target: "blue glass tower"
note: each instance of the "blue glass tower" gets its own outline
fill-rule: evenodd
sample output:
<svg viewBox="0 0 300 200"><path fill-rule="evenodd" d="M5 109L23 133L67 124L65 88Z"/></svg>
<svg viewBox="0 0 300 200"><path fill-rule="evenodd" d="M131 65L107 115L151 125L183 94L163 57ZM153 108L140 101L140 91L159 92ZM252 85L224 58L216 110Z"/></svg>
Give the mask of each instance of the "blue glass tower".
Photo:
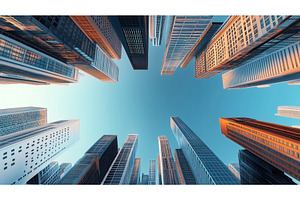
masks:
<svg viewBox="0 0 300 200"><path fill-rule="evenodd" d="M179 145L182 150L195 177L197 184L211 184L215 185L232 184L239 184L239 180L233 175L227 167L209 148L179 117L171 117L170 122L173 133L176 138Z"/></svg>

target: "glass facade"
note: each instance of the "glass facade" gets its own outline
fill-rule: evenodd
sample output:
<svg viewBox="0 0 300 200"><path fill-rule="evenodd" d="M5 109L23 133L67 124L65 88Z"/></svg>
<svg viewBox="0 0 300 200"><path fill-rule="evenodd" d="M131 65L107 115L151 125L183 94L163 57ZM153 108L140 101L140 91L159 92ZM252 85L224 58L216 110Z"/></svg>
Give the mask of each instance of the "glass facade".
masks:
<svg viewBox="0 0 300 200"><path fill-rule="evenodd" d="M174 154L176 164L180 180L182 185L193 185L197 184L194 176L186 159L181 149L175 149Z"/></svg>
<svg viewBox="0 0 300 200"><path fill-rule="evenodd" d="M8 74L0 73L0 84L23 84L40 85L49 85L49 83L39 80L28 78L20 76Z"/></svg>
<svg viewBox="0 0 300 200"><path fill-rule="evenodd" d="M240 180L240 168L239 163L229 163L228 166L229 170Z"/></svg>
<svg viewBox="0 0 300 200"><path fill-rule="evenodd" d="M64 121L59 121L33 128L20 131L6 135L0 137L0 153L1 157L0 168L0 184L24 184L36 174L47 166L51 161L57 157L69 147L77 141L79 140L79 120L62 120Z"/></svg>
<svg viewBox="0 0 300 200"><path fill-rule="evenodd" d="M164 26L165 16L161 15L152 15L154 16L149 16L149 29L151 41L153 46L160 46L162 41L163 33Z"/></svg>
<svg viewBox="0 0 300 200"><path fill-rule="evenodd" d="M47 167L42 170L32 178L28 181L27 182L26 184L36 184L51 185L55 184L60 180L59 171L59 167L58 162L51 162Z"/></svg>
<svg viewBox="0 0 300 200"><path fill-rule="evenodd" d="M138 135L136 134L129 134L126 140L109 169L108 173L107 173L102 182L102 184L107 185L116 185L129 184L129 183L134 165L136 152L138 143Z"/></svg>
<svg viewBox="0 0 300 200"><path fill-rule="evenodd" d="M158 184L161 185L162 185L161 169L161 165L159 164L161 164L160 159L160 155L158 155Z"/></svg>
<svg viewBox="0 0 300 200"><path fill-rule="evenodd" d="M134 164L134 165L131 176L129 184L132 185L136 185L140 184L140 163L141 159L140 158L136 158Z"/></svg>
<svg viewBox="0 0 300 200"><path fill-rule="evenodd" d="M195 44L204 31L207 27L213 17L214 16L175 16L173 17L168 17L168 20L166 22L166 26L169 26L165 29L168 30L169 27L171 27L169 33L165 33L168 35L167 44L162 68L161 73L163 75L171 75L176 69L180 64Z"/></svg>
<svg viewBox="0 0 300 200"><path fill-rule="evenodd" d="M209 148L179 117L171 117L170 124L171 122L171 128L176 139L185 156L192 171L195 177L197 184L211 184L215 185L232 184L239 184L238 180L230 171L227 167Z"/></svg>
<svg viewBox="0 0 300 200"><path fill-rule="evenodd" d="M143 173L142 174L140 185L149 185L149 175L147 175Z"/></svg>
<svg viewBox="0 0 300 200"><path fill-rule="evenodd" d="M220 123L222 132L226 137L240 145L256 156L278 169L284 172L298 180L300 180L300 134L300 129L266 122L260 121L254 119L248 118L220 118Z"/></svg>
<svg viewBox="0 0 300 200"><path fill-rule="evenodd" d="M47 124L47 112L46 108L30 107L21 107L19 108L0 109L0 136L6 135L20 131L27 129L36 127Z"/></svg>
<svg viewBox="0 0 300 200"><path fill-rule="evenodd" d="M300 107L294 106L279 106L278 109L278 113L275 115L281 116L295 118L300 118Z"/></svg>
<svg viewBox="0 0 300 200"><path fill-rule="evenodd" d="M59 172L60 179L62 179L68 172L72 167L72 164L70 163L64 163L60 165Z"/></svg>
<svg viewBox="0 0 300 200"><path fill-rule="evenodd" d="M297 184L293 182L291 178L287 177L283 172L277 169L271 165L267 163L253 154L246 150L240 150L239 153L240 172L241 178L241 184L265 184L263 185L270 184L294 184L296 185Z"/></svg>
<svg viewBox="0 0 300 200"><path fill-rule="evenodd" d="M156 185L156 160L150 160L149 169L149 185Z"/></svg>
<svg viewBox="0 0 300 200"><path fill-rule="evenodd" d="M159 153L160 160L159 158L160 164L159 162L160 168L160 170L162 185L175 185L179 184L179 180L173 157L171 152L168 140L167 141L166 136L160 136L158 137L159 147Z"/></svg>

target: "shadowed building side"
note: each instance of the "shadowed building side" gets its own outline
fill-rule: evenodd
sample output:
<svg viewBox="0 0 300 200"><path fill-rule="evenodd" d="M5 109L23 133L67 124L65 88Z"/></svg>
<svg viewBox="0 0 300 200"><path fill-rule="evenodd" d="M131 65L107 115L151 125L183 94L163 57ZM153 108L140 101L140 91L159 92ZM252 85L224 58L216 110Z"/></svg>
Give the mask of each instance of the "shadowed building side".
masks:
<svg viewBox="0 0 300 200"><path fill-rule="evenodd" d="M197 184L194 176L186 159L181 149L175 149L174 154L176 164L180 180L182 185L195 185Z"/></svg>

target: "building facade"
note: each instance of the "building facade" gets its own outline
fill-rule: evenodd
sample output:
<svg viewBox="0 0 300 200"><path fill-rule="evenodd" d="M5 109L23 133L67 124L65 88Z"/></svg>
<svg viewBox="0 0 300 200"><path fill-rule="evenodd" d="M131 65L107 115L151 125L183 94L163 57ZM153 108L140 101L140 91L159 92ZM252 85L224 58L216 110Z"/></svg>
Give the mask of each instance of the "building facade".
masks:
<svg viewBox="0 0 300 200"><path fill-rule="evenodd" d="M130 180L129 185L136 185L140 184L140 164L141 158L136 158L134 164L134 165L131 176Z"/></svg>
<svg viewBox="0 0 300 200"><path fill-rule="evenodd" d="M108 171L101 184L108 185L124 185L122 184L128 185L130 181L131 175L134 165L135 159L135 155L137 150L138 140L138 135L136 134L129 134L125 142L122 147L119 151L111 166Z"/></svg>
<svg viewBox="0 0 300 200"><path fill-rule="evenodd" d="M149 169L149 185L156 185L156 160L150 160Z"/></svg>
<svg viewBox="0 0 300 200"><path fill-rule="evenodd" d="M159 149L159 154L160 160L159 158L160 164L159 162L160 168L160 170L162 185L177 185L179 184L179 180L173 157L171 151L168 140L167 140L166 136L160 136L158 137Z"/></svg>
<svg viewBox="0 0 300 200"><path fill-rule="evenodd" d="M140 185L149 185L149 175L142 173Z"/></svg>
<svg viewBox="0 0 300 200"><path fill-rule="evenodd" d="M59 168L59 172L60 180L65 176L72 167L72 164L70 163L62 163Z"/></svg>
<svg viewBox="0 0 300 200"><path fill-rule="evenodd" d="M229 163L228 166L229 170L240 180L241 180L240 175L240 168L239 163Z"/></svg>
<svg viewBox="0 0 300 200"><path fill-rule="evenodd" d="M158 155L158 185L162 185L162 181L161 170L161 166L160 163L161 165L160 159L160 155Z"/></svg>
<svg viewBox="0 0 300 200"><path fill-rule="evenodd" d="M56 161L52 162L45 168L38 173L28 181L27 182L26 184L35 184L52 185L58 183L59 179L60 181L59 167L58 162L54 162Z"/></svg>
<svg viewBox="0 0 300 200"><path fill-rule="evenodd" d="M300 118L300 107L294 106L278 106L278 113L275 115L281 116L295 118Z"/></svg>
<svg viewBox="0 0 300 200"><path fill-rule="evenodd" d="M165 16L161 15L151 15L153 16L149 16L149 35L153 46L160 46L162 41L163 35L164 26Z"/></svg>
<svg viewBox="0 0 300 200"><path fill-rule="evenodd" d="M104 135L86 151L84 155L62 179L58 184L100 184L107 172L116 156L118 152L117 137L116 135Z"/></svg>
<svg viewBox="0 0 300 200"><path fill-rule="evenodd" d="M189 165L181 149L175 149L174 154L176 164L180 180L181 184L184 185L193 185L197 184L194 176L192 171L191 170Z"/></svg>
<svg viewBox="0 0 300 200"><path fill-rule="evenodd" d="M2 156L2 160L0 168L0 184L24 184L36 174L43 169L54 159L58 156L74 143L79 140L79 120L64 120L20 131L6 135L0 137L0 153Z"/></svg>
<svg viewBox="0 0 300 200"><path fill-rule="evenodd" d="M263 185L270 184L297 184L292 181L292 179L288 177L281 171L264 161L253 154L246 150L240 150L239 153L240 172L241 178L241 184L265 184Z"/></svg>
<svg viewBox="0 0 300 200"><path fill-rule="evenodd" d="M49 83L39 80L28 78L20 76L8 74L0 73L0 84L23 84L40 85L49 85Z"/></svg>
<svg viewBox="0 0 300 200"><path fill-rule="evenodd" d="M220 118L221 131L226 137L240 145L245 148L251 153L273 166L278 169L284 172L298 180L300 180L300 135L300 129L276 124L260 121L254 119L248 118Z"/></svg>
<svg viewBox="0 0 300 200"><path fill-rule="evenodd" d="M170 122L173 133L191 169L196 180L197 184L211 184L216 185L235 184L239 184L238 180L230 171L227 167L212 151L183 121L178 117L171 117Z"/></svg>
<svg viewBox="0 0 300 200"><path fill-rule="evenodd" d="M118 36L125 50L129 60L134 70L148 70L148 45L149 35L148 30L149 16L110 16L108 17Z"/></svg>
<svg viewBox="0 0 300 200"><path fill-rule="evenodd" d="M214 16L173 16L168 18L167 25L165 34L169 35L166 38L166 49L162 66L161 75L169 75L173 74L176 69L180 64L189 52L193 47L203 32L207 27L213 17Z"/></svg>
<svg viewBox="0 0 300 200"><path fill-rule="evenodd" d="M2 136L6 135L20 131L27 129L36 127L41 126L47 124L47 109L45 108L33 107L20 107L18 108L17 108L0 109L0 136Z"/></svg>

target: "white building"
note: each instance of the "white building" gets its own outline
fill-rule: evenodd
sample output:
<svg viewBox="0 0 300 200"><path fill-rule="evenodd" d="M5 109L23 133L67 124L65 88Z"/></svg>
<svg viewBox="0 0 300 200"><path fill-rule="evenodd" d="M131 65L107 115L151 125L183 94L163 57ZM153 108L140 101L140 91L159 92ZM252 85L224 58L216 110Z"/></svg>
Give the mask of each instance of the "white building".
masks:
<svg viewBox="0 0 300 200"><path fill-rule="evenodd" d="M296 118L300 118L300 107L294 106L279 106L278 109L278 113L275 114L275 115L287 117Z"/></svg>

